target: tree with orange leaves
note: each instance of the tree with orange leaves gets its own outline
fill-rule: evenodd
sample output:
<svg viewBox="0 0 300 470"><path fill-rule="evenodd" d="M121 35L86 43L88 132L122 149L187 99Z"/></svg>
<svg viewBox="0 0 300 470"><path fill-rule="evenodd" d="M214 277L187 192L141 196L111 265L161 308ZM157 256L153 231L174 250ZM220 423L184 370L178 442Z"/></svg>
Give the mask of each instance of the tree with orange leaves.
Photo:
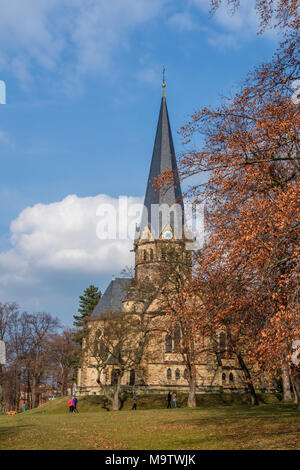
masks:
<svg viewBox="0 0 300 470"><path fill-rule="evenodd" d="M298 0L255 0L255 9L260 19L260 32L263 32L266 28L271 27L273 22L274 27L297 29L299 29L299 4ZM240 0L226 0L226 6L231 9L232 15L240 6ZM224 0L211 0L212 12L213 13L223 4L225 3Z"/></svg>
<svg viewBox="0 0 300 470"><path fill-rule="evenodd" d="M190 148L182 154L179 160L179 172L182 180L206 171L208 175L207 183L191 186L188 192L195 203L206 201L208 243L202 253L200 264L195 276L195 283L203 300L202 310L215 313L211 316L211 329L223 326L228 328L237 346L241 339L248 338L242 349L248 361L254 361L275 374L287 369L293 382L298 404L300 409L299 380L299 366L292 363L292 343L300 338L299 292L299 230L300 226L299 145L299 111L298 98L292 97L294 84L300 78L299 67L299 18L294 2L268 2L257 1L257 5L265 27L271 20L271 10L266 10L272 3L279 26L287 27L285 41L281 44L272 61L259 66L248 76L240 90L232 99L227 99L215 109L205 108L193 114L190 121L180 130L187 148L190 144L193 136L198 133L204 134L204 143L201 149ZM166 172L156 182L161 186L171 183L170 174ZM215 9L222 2L213 2ZM233 0L232 5L239 3Z"/></svg>

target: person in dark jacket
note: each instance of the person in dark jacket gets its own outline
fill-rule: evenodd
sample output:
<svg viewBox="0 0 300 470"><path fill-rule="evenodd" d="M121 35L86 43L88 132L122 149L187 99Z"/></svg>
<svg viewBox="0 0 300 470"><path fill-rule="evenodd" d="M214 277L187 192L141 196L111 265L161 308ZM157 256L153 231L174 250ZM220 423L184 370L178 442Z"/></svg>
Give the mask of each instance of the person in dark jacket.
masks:
<svg viewBox="0 0 300 470"><path fill-rule="evenodd" d="M133 403L132 410L136 410L137 408L137 396L135 391L133 391Z"/></svg>
<svg viewBox="0 0 300 470"><path fill-rule="evenodd" d="M78 401L76 397L77 396L73 396L72 400L73 402L73 411L78 413L77 406Z"/></svg>
<svg viewBox="0 0 300 470"><path fill-rule="evenodd" d="M170 391L167 396L167 400L168 404L167 403L167 408L171 408L171 403L172 395Z"/></svg>

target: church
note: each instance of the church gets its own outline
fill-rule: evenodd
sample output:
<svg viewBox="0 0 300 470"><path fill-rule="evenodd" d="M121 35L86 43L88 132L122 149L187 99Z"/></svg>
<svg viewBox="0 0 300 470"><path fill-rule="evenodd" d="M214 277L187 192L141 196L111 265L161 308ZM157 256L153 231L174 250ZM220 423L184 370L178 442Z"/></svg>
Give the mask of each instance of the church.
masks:
<svg viewBox="0 0 300 470"><path fill-rule="evenodd" d="M122 312L129 315L139 313L150 319L152 333L143 358L143 377L138 370L127 370L122 379L122 387L133 387L141 393L165 393L170 390L185 392L189 391L188 373L185 361L177 346L180 339L180 327L170 331L166 313L162 307L160 292L149 299L141 287L149 281L158 287L162 271L162 267L166 262L166 254L170 248L188 263L191 276L192 262L192 252L186 248L186 241L182 228L184 221L184 208L181 187L178 177L175 153L165 94L165 85L163 82L163 90L149 175L145 195L143 212L140 225L137 229L133 249L135 256L135 270L133 278L116 278L111 281L89 319L88 328L91 332L100 326L109 311ZM219 392L241 392L248 391L244 373L235 358L226 353L226 332L216 332L218 352L204 351L196 358L196 393ZM80 394L96 395L101 393L96 378L97 374L93 364L94 358L85 352L78 376L78 390ZM156 177L169 169L174 176L174 184L166 190L156 190L154 183ZM107 366L105 380L107 385L115 385L115 369L113 363ZM254 379L255 388L265 388L261 378ZM170 211L161 211L160 208L166 208ZM168 217L164 218L164 212L168 212Z"/></svg>

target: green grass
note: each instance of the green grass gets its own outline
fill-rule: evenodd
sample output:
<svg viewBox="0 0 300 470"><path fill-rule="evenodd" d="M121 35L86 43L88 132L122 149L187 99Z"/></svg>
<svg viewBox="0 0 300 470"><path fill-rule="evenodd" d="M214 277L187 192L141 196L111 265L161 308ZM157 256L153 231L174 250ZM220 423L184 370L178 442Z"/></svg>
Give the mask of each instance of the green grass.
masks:
<svg viewBox="0 0 300 470"><path fill-rule="evenodd" d="M300 449L300 415L293 404L282 404L274 397L264 395L266 403L254 408L250 407L245 396L202 396L198 397L200 403L197 409L189 409L184 406L187 397L179 396L180 409L165 410L166 403L165 396L139 396L137 411L131 411L131 399L127 400L122 411L114 412L107 410L107 404L103 398L96 396L79 398L79 414L68 414L67 398L59 398L34 410L14 416L0 416L0 450L25 449L41 449L45 450L58 449L101 449L105 450L122 449L132 450L137 449L166 450L181 449Z"/></svg>

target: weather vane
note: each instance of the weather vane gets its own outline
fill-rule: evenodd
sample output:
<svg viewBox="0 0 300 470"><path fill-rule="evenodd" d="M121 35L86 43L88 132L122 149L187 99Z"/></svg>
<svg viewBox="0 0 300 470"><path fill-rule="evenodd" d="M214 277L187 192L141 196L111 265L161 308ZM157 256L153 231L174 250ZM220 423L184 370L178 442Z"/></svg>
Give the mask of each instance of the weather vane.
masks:
<svg viewBox="0 0 300 470"><path fill-rule="evenodd" d="M165 66L163 66L163 81L162 85L163 91L163 98L165 95L165 86L166 88L165 79Z"/></svg>

